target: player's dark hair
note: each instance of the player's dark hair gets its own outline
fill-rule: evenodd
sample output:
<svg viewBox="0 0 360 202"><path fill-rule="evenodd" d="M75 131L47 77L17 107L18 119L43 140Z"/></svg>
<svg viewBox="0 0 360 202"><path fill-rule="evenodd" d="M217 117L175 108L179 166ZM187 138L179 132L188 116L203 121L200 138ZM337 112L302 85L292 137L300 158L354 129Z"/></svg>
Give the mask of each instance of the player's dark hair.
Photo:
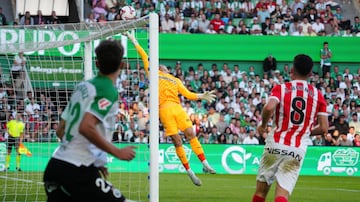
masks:
<svg viewBox="0 0 360 202"><path fill-rule="evenodd" d="M306 76L312 71L313 67L313 60L308 55L302 54L298 54L300 55L296 55L294 59L293 65L297 73L301 76Z"/></svg>
<svg viewBox="0 0 360 202"><path fill-rule="evenodd" d="M115 72L120 68L124 51L122 45L118 42L120 41L108 40L104 40L100 42L100 44L96 47L95 51L98 63L98 68L100 72L106 75L110 74Z"/></svg>

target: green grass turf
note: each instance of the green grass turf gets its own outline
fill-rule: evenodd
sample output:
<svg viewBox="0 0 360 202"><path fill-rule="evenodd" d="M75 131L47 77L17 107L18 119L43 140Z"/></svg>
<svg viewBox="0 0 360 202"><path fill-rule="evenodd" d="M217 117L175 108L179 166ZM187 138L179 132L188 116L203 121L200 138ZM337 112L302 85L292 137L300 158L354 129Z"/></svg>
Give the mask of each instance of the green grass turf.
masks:
<svg viewBox="0 0 360 202"><path fill-rule="evenodd" d="M200 187L194 186L188 178L186 174L160 174L160 202L186 202L190 201L203 202L215 202L219 201L226 202L250 202L255 188L255 175L212 175L198 174L204 184ZM360 201L360 177L328 177L301 176L289 201L298 202L310 202L314 201L319 202L351 202ZM0 194L0 201L45 201L45 195L41 181L42 177L42 173L33 173L25 172L17 173L0 173L0 183L1 187ZM136 200L147 201L147 193L148 187L147 174L111 173L110 180L115 185L122 183L120 187L122 192L131 199ZM273 201L274 195L274 185L269 193L268 201ZM132 190L131 194L128 190Z"/></svg>

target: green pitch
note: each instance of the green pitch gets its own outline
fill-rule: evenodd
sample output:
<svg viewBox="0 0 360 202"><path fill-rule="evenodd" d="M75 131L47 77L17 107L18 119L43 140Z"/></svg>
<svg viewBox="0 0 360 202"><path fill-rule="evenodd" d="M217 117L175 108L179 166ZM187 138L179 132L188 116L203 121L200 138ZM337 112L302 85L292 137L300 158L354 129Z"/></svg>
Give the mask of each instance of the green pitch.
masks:
<svg viewBox="0 0 360 202"><path fill-rule="evenodd" d="M203 202L214 202L218 201L227 202L250 202L255 188L255 175L210 175L198 174L204 184L200 187L194 186L188 178L186 174L160 174L160 202L186 202L190 201ZM321 202L349 202L360 201L360 185L358 177L326 177L300 176L299 180L290 201L297 202L308 202L312 201ZM0 184L2 188L0 191L0 201L45 201L45 195L41 181L42 177L42 173L30 173L23 172L19 173L0 173ZM135 200L147 201L147 191L149 186L147 180L147 174L111 173L110 180L115 185L122 183L120 187L122 192L128 197ZM267 201L273 201L274 191L274 187L271 188Z"/></svg>

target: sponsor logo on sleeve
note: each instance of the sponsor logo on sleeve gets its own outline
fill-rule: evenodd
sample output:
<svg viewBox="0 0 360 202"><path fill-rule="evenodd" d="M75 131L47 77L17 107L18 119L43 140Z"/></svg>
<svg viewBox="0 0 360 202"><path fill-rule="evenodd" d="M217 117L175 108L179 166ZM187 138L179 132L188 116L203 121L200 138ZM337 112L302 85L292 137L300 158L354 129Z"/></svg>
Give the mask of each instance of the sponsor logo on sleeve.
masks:
<svg viewBox="0 0 360 202"><path fill-rule="evenodd" d="M107 108L108 107L113 103L111 102L107 99L105 98L103 98L99 100L98 103L98 108L101 110L106 110Z"/></svg>

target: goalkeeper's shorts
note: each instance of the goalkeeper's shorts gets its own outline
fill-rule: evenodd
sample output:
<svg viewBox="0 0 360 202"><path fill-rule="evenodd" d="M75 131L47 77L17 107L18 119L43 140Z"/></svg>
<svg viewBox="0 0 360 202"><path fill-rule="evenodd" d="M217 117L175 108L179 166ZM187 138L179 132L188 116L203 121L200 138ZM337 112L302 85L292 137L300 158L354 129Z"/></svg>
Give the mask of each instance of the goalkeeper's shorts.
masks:
<svg viewBox="0 0 360 202"><path fill-rule="evenodd" d="M169 136L173 135L178 134L179 130L183 131L188 128L192 127L192 123L189 117L183 108L178 104L173 104L175 105L170 105L163 107L160 108L159 111L160 120L164 128L166 137L167 136Z"/></svg>

